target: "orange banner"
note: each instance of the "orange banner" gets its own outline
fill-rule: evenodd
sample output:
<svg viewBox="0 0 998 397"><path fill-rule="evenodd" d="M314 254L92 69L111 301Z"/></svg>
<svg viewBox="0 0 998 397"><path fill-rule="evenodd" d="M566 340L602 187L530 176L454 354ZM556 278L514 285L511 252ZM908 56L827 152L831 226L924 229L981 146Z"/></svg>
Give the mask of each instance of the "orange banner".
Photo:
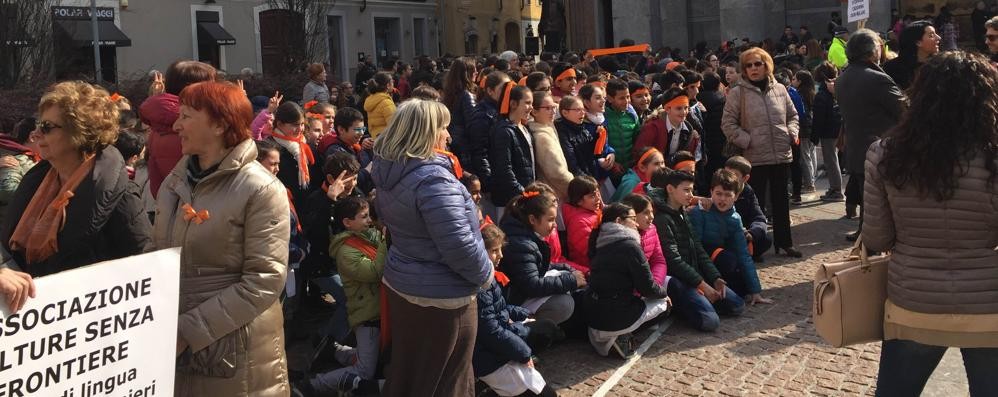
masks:
<svg viewBox="0 0 998 397"><path fill-rule="evenodd" d="M590 49L587 53L595 57L609 55L624 53L642 52L650 50L651 48L649 44L641 44L637 45L623 47L619 47L596 49Z"/></svg>

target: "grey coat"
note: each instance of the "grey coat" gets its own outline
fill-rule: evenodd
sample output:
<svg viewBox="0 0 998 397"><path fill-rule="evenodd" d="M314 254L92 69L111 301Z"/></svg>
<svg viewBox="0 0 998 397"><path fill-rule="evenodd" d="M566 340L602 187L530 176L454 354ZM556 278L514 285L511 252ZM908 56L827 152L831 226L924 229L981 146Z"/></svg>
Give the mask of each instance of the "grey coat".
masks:
<svg viewBox="0 0 998 397"><path fill-rule="evenodd" d="M869 146L897 124L906 102L904 95L891 78L879 66L863 62L853 62L846 67L836 81L835 93L844 125L846 148L845 168L851 173L862 174L864 170L864 163Z"/></svg>
<svg viewBox="0 0 998 397"><path fill-rule="evenodd" d="M765 92L748 82L748 78L743 76L728 93L721 121L721 127L728 141L743 149L744 155L754 166L792 163L792 148L799 132L798 115L786 87L770 78L770 84ZM741 114L743 109L746 114Z"/></svg>

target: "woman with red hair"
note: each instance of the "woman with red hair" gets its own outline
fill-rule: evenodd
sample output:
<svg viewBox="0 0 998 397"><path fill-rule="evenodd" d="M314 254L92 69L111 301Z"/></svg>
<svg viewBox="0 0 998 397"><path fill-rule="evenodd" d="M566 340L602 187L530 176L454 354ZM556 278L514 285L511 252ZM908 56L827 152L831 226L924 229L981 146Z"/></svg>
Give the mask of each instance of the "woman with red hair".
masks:
<svg viewBox="0 0 998 397"><path fill-rule="evenodd" d="M157 248L182 247L180 283L180 316L178 322L176 396L237 396L260 395L274 396L290 394L284 350L283 319L279 297L285 285L290 227L288 197L281 182L256 161L257 148L250 136L250 124L253 118L251 105L242 90L231 83L203 82L188 86L180 94L180 116L172 127L178 134L184 156L162 184L158 198L154 235Z"/></svg>

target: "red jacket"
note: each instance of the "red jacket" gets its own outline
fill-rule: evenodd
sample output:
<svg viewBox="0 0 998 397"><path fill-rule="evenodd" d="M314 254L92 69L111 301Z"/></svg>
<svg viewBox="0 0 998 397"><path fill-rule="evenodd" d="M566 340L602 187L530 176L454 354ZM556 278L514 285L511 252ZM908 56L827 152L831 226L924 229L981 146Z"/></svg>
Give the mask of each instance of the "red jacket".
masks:
<svg viewBox="0 0 998 397"><path fill-rule="evenodd" d="M173 125L179 115L179 96L165 93L148 98L141 105L139 110L142 122L150 126L150 131L147 143L148 157L147 163L150 187L153 198L157 197L158 190L162 182L180 160L182 155L179 135L173 129Z"/></svg>
<svg viewBox="0 0 998 397"><path fill-rule="evenodd" d="M642 127L633 147L632 158L637 159L641 157L641 149L645 147L653 147L659 150L667 160L673 153L669 151L670 137L664 114L656 119L647 121ZM679 144L677 151L684 150L692 154L696 154L700 140L699 135L695 137L692 136L693 128L687 124L685 133L681 133Z"/></svg>
<svg viewBox="0 0 998 397"><path fill-rule="evenodd" d="M549 245L551 253L550 263L563 263L568 265L573 268L579 268L578 264L566 258L563 253L558 231L557 228L544 239Z"/></svg>
<svg viewBox="0 0 998 397"><path fill-rule="evenodd" d="M591 233L597 225L598 213L570 204L562 205L562 213L567 231L568 249L568 256L576 264L575 268L586 274L590 273L589 270L590 259L588 254L589 244L589 240Z"/></svg>

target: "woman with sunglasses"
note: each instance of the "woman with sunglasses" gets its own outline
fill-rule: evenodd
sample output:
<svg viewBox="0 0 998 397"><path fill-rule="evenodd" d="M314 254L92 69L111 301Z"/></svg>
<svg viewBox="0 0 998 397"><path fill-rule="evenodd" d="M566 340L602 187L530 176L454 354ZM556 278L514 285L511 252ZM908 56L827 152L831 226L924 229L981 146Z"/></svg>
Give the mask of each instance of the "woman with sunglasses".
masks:
<svg viewBox="0 0 998 397"><path fill-rule="evenodd" d="M10 200L0 230L0 244L11 257L3 259L8 265L0 267L0 291L12 312L19 310L35 292L32 277L39 277L108 260L139 254L152 248L151 227L144 211L137 185L130 184L123 157L112 144L118 136L119 110L105 89L82 82L62 82L48 89L41 99L38 108L39 117L30 139L36 143L42 161L26 173ZM21 271L13 269L9 264L15 264Z"/></svg>
<svg viewBox="0 0 998 397"><path fill-rule="evenodd" d="M802 257L801 252L794 248L791 234L787 183L793 156L793 146L797 145L799 129L798 114L785 86L776 81L773 74L773 61L769 54L760 48L750 48L740 55L742 75L728 92L721 123L722 129L728 140L744 151L743 156L751 162L753 170L750 182L761 203L765 203L768 194L772 199L772 212L774 233L774 246L777 253L781 250L789 257Z"/></svg>
<svg viewBox="0 0 998 397"><path fill-rule="evenodd" d="M534 91L533 96L533 120L528 123L528 129L532 132L534 150L536 159L537 179L551 186L560 201L564 201L567 196L568 185L574 176L569 172L565 156L556 131L554 121L557 111L557 105L549 92L545 91Z"/></svg>

